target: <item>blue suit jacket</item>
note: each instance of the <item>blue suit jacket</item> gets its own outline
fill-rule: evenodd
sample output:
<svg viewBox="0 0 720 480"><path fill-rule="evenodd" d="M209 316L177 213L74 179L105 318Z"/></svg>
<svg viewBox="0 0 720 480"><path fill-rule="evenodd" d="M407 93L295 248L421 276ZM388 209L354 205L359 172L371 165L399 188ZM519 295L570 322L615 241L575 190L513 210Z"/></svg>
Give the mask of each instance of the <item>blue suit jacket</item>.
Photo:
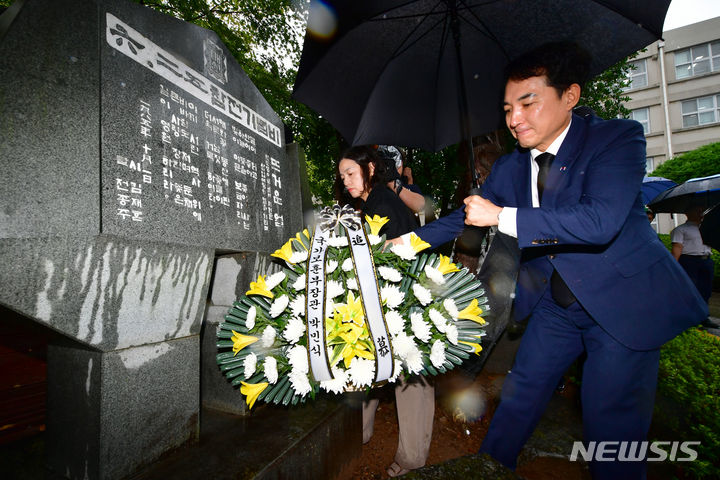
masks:
<svg viewBox="0 0 720 480"><path fill-rule="evenodd" d="M640 194L642 179L645 173L645 141L640 123L628 120L602 120L594 116L580 117L574 114L570 129L553 163L546 181L541 208L532 208L529 151L518 149L497 161L483 187L483 196L499 206L517 207L517 230L521 257L515 304L516 317L521 320L528 317L548 285L553 268L558 271L580 303L609 334L629 348L640 350L655 349L688 327L699 324L708 314L707 306L684 271L662 244L648 222ZM434 246L444 243L460 233L464 227L464 210L462 208L416 231L421 238Z"/></svg>

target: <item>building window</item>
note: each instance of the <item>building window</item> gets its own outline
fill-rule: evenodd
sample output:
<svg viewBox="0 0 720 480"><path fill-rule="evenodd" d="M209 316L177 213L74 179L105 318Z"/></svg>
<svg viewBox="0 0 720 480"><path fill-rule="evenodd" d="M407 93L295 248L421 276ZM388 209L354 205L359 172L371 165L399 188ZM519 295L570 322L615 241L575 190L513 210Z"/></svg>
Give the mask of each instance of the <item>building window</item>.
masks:
<svg viewBox="0 0 720 480"><path fill-rule="evenodd" d="M689 100L682 101L681 106L683 128L691 127L716 123L720 121L720 95L713 95L711 96L701 97Z"/></svg>
<svg viewBox="0 0 720 480"><path fill-rule="evenodd" d="M627 76L627 85L624 90L630 90L648 86L646 59L629 62L630 66Z"/></svg>
<svg viewBox="0 0 720 480"><path fill-rule="evenodd" d="M651 157L646 157L646 173L649 174L654 171L654 159Z"/></svg>
<svg viewBox="0 0 720 480"><path fill-rule="evenodd" d="M699 45L686 49L675 52L675 71L677 79L686 78L720 70L720 41L713 42Z"/></svg>
<svg viewBox="0 0 720 480"><path fill-rule="evenodd" d="M650 132L649 117L649 108L648 107L644 108L638 109L630 111L630 118L639 122L643 126L643 130L644 134L648 134Z"/></svg>

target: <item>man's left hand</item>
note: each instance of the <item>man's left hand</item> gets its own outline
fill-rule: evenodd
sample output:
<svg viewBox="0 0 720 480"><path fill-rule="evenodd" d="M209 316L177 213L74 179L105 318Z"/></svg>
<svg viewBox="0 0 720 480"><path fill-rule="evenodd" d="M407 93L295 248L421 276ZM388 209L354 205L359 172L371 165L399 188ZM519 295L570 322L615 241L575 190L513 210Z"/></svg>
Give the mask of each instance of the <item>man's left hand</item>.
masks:
<svg viewBox="0 0 720 480"><path fill-rule="evenodd" d="M473 195L468 197L464 200L466 217L464 222L467 224L481 227L498 225L498 216L503 209L488 200L478 195Z"/></svg>

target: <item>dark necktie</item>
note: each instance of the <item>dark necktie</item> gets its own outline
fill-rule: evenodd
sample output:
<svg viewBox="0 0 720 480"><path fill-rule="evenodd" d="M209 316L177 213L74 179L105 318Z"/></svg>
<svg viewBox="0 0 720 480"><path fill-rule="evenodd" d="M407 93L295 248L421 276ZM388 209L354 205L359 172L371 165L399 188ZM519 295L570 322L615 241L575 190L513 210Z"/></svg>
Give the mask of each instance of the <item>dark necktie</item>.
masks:
<svg viewBox="0 0 720 480"><path fill-rule="evenodd" d="M538 202L541 203L543 193L545 184L549 170L554 159L556 155L546 152L539 155L535 159L539 167L537 179Z"/></svg>
<svg viewBox="0 0 720 480"><path fill-rule="evenodd" d="M574 303L576 299L566 284L556 270L553 270L551 277L551 288L552 296L556 303L565 308ZM537 181L538 201L541 202L545 184L550 167L555 157L553 154L545 152L539 155L535 159L539 167Z"/></svg>

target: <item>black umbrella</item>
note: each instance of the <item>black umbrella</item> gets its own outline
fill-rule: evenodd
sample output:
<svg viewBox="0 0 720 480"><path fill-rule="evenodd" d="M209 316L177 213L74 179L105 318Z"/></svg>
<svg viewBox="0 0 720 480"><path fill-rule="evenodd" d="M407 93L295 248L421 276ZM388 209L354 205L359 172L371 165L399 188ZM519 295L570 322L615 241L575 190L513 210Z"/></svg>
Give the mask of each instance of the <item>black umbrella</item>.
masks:
<svg viewBox="0 0 720 480"><path fill-rule="evenodd" d="M656 213L662 212L671 213L682 213L689 207L695 205L700 205L706 208L712 207L720 202L720 173L712 176L692 179L663 192L653 199L647 206Z"/></svg>
<svg viewBox="0 0 720 480"><path fill-rule="evenodd" d="M717 250L720 250L720 204L714 207L705 214L700 227L700 232L703 239L703 243Z"/></svg>
<svg viewBox="0 0 720 480"><path fill-rule="evenodd" d="M674 181L661 177L646 177L643 178L643 182L641 186L641 192L643 204L647 205L662 192L677 185Z"/></svg>
<svg viewBox="0 0 720 480"><path fill-rule="evenodd" d="M592 53L591 74L597 74L628 55L660 38L669 0L644 1L627 0L325 0L312 2L300 65L294 88L294 97L320 113L352 144L391 144L436 151L465 139L494 130L502 125L503 67L511 60L543 43L572 39Z"/></svg>

